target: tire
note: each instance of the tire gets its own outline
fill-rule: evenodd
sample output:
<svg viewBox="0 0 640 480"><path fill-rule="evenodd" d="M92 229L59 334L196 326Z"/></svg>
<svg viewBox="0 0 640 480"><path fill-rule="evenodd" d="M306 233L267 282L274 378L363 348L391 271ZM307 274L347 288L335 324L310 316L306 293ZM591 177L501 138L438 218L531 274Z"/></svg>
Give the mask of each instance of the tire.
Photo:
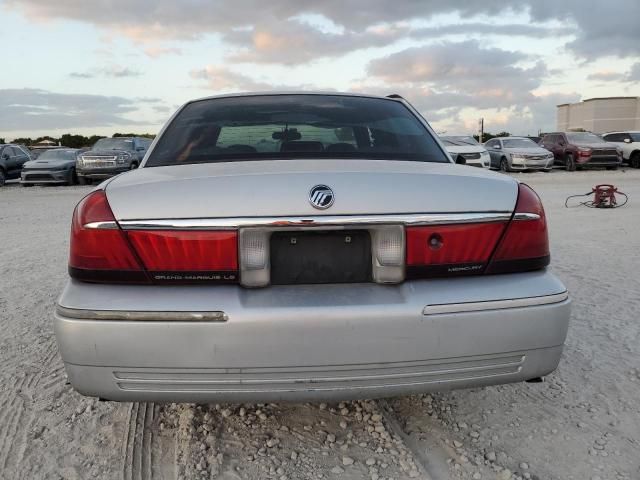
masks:
<svg viewBox="0 0 640 480"><path fill-rule="evenodd" d="M26 188L27 187L31 187L34 185L30 183L21 183L21 186Z"/></svg>
<svg viewBox="0 0 640 480"><path fill-rule="evenodd" d="M607 165L606 170L617 170L618 168L617 164L616 166L608 166Z"/></svg>
<svg viewBox="0 0 640 480"><path fill-rule="evenodd" d="M576 165L575 160L573 154L567 154L565 160L565 167L566 171L575 171L576 169Z"/></svg>
<svg viewBox="0 0 640 480"><path fill-rule="evenodd" d="M629 166L633 168L640 168L640 152L634 152L631 156L629 162Z"/></svg>
<svg viewBox="0 0 640 480"><path fill-rule="evenodd" d="M70 186L78 184L79 181L76 172L75 168L70 169L69 178L66 184Z"/></svg>
<svg viewBox="0 0 640 480"><path fill-rule="evenodd" d="M6 181L6 175L4 171L5 170L0 169L0 187L4 186Z"/></svg>
<svg viewBox="0 0 640 480"><path fill-rule="evenodd" d="M77 177L78 181L78 184L81 185L88 185L90 184L90 180L83 176L79 176Z"/></svg>
<svg viewBox="0 0 640 480"><path fill-rule="evenodd" d="M552 171L552 169L550 168L546 169L541 170L546 173L548 173Z"/></svg>
<svg viewBox="0 0 640 480"><path fill-rule="evenodd" d="M138 168L138 164L136 162L132 162L130 166L130 170L133 170Z"/></svg>
<svg viewBox="0 0 640 480"><path fill-rule="evenodd" d="M501 172L509 172L510 170L506 157L502 157L500 161L500 165L499 167Z"/></svg>

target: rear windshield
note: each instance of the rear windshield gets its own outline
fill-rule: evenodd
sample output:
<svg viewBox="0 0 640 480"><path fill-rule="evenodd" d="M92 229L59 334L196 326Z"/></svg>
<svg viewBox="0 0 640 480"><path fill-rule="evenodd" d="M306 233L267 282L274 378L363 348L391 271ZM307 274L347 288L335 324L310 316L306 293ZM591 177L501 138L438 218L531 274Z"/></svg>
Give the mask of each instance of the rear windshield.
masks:
<svg viewBox="0 0 640 480"><path fill-rule="evenodd" d="M147 160L146 167L181 164L271 159L305 159L356 158L421 161L446 163L451 162L418 119L400 102L382 99L333 95L267 95L210 99L190 103L178 114L165 131Z"/></svg>
<svg viewBox="0 0 640 480"><path fill-rule="evenodd" d="M505 148L527 148L538 147L538 145L533 141L529 139L506 139L502 141Z"/></svg>

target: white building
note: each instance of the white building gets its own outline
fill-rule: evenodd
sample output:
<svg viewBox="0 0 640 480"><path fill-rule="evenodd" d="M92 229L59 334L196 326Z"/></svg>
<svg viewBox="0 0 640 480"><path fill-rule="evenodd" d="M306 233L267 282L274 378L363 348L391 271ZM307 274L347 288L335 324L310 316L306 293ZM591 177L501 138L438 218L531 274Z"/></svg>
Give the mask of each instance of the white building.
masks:
<svg viewBox="0 0 640 480"><path fill-rule="evenodd" d="M588 99L578 103L557 105L557 131L564 131L581 129L598 133L625 130L633 130L640 131L640 97L605 97Z"/></svg>

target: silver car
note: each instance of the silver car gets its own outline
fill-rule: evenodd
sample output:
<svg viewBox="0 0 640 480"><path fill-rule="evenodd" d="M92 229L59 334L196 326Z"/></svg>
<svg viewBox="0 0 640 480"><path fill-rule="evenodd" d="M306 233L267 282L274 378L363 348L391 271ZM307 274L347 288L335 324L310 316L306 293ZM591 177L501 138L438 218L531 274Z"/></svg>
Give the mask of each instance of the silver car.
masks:
<svg viewBox="0 0 640 480"><path fill-rule="evenodd" d="M505 172L519 170L538 170L549 171L553 168L554 158L553 153L538 145L530 139L525 137L498 137L487 141L484 145L489 153L491 160L491 168L500 170Z"/></svg>
<svg viewBox="0 0 640 480"><path fill-rule="evenodd" d="M248 402L327 400L379 397L531 380L550 373L558 366L568 326L571 305L565 286L546 268L550 261L546 219L542 204L532 189L510 177L454 164L428 124L404 99L333 93L298 94L276 93L220 96L188 102L171 119L151 146L140 168L104 182L81 200L73 212L68 280L55 311L55 333L70 383L81 394L119 401Z"/></svg>

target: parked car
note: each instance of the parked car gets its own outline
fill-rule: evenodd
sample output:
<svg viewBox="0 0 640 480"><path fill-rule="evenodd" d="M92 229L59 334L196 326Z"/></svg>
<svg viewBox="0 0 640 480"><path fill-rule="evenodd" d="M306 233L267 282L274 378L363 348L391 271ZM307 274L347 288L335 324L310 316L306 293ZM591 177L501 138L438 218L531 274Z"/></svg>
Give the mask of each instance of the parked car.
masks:
<svg viewBox="0 0 640 480"><path fill-rule="evenodd" d="M622 152L623 161L627 161L630 166L634 168L640 168L640 131L627 131L625 132L612 132L603 135L603 139L607 142L617 145Z"/></svg>
<svg viewBox="0 0 640 480"><path fill-rule="evenodd" d="M542 138L541 136L526 136L523 138L527 138L534 142L537 145L539 145Z"/></svg>
<svg viewBox="0 0 640 480"><path fill-rule="evenodd" d="M76 149L60 148L47 150L40 153L37 159L26 162L23 166L21 174L21 184L24 186L30 186L36 184L63 184L72 185L77 183L76 166L77 155L82 150Z"/></svg>
<svg viewBox="0 0 640 480"><path fill-rule="evenodd" d="M551 152L541 147L527 137L511 137L497 137L487 141L484 145L488 151L490 156L490 165L492 169L498 169L502 171L527 170L537 170L550 171L554 163L554 157Z"/></svg>
<svg viewBox="0 0 640 480"><path fill-rule="evenodd" d="M456 163L463 163L467 165L484 168L489 168L489 155L486 149L481 145L471 136L441 136L440 139L444 144L447 151L449 152Z"/></svg>
<svg viewBox="0 0 640 480"><path fill-rule="evenodd" d="M84 184L90 183L94 180L102 180L126 171L138 168L151 142L150 139L139 137L116 137L99 139L90 150L85 152L78 157L76 169L79 183Z"/></svg>
<svg viewBox="0 0 640 480"><path fill-rule="evenodd" d="M20 173L24 164L31 159L28 149L20 145L12 144L0 144L0 187L4 186L6 180L15 179L20 178Z"/></svg>
<svg viewBox="0 0 640 480"><path fill-rule="evenodd" d="M106 181L82 199L73 212L69 264L70 279L59 298L54 320L57 341L70 383L81 394L120 401L237 402L371 398L536 379L553 371L559 362L568 327L570 304L565 286L550 272L547 224L541 201L530 187L504 175L454 164L428 123L404 99L347 94L270 94L216 96L187 103L166 125L140 168Z"/></svg>
<svg viewBox="0 0 640 480"><path fill-rule="evenodd" d="M555 163L564 166L569 172L589 166L602 166L614 170L618 168L622 161L622 151L616 147L616 145L605 141L596 134L589 132L557 132L546 134L542 140L542 146L554 154Z"/></svg>

